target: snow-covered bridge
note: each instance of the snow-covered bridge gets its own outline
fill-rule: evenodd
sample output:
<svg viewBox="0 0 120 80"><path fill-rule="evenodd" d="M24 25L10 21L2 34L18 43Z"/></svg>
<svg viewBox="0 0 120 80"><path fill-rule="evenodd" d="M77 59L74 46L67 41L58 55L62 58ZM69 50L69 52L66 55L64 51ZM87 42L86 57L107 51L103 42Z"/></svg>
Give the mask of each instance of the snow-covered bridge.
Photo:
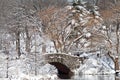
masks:
<svg viewBox="0 0 120 80"><path fill-rule="evenodd" d="M80 63L83 62L83 58L80 58L80 57L67 54L63 53L64 54L60 54L56 53L57 54L46 54L44 55L46 63L48 63L54 65L58 70L58 74L66 74L70 75L74 73L72 71L80 66Z"/></svg>

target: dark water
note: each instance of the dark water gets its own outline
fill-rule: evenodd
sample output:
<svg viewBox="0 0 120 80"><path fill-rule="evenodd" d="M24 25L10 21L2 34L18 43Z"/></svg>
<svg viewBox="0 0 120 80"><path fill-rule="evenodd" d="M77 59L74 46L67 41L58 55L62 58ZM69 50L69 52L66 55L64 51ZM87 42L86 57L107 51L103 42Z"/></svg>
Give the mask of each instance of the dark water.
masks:
<svg viewBox="0 0 120 80"><path fill-rule="evenodd" d="M69 80L120 80L120 77L116 77L115 75L78 75L80 76L77 75L75 76L74 76Z"/></svg>

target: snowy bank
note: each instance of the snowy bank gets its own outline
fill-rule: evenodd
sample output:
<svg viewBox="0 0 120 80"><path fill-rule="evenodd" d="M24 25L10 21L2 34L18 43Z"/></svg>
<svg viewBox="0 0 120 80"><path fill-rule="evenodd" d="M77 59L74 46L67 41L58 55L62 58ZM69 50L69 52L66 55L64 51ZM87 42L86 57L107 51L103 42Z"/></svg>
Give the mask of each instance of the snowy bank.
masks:
<svg viewBox="0 0 120 80"><path fill-rule="evenodd" d="M78 74L93 74L91 75L96 74L114 74L115 73L113 65L114 65L114 64L111 59L107 56L106 55L102 55L102 57L97 57L97 55L95 54L90 56L89 54L89 58L84 61L84 64L81 64L80 67L76 72L77 73L78 71Z"/></svg>
<svg viewBox="0 0 120 80"><path fill-rule="evenodd" d="M17 58L13 58L12 55L8 54L10 55L6 55L2 50L0 53L0 80L2 79L2 80L6 79L4 80L56 80L58 78L57 75L58 71L57 71L56 67L53 67L55 66L49 64L45 64L42 56L38 54L37 57L33 56L35 54L28 55L22 54L20 58L19 59Z"/></svg>

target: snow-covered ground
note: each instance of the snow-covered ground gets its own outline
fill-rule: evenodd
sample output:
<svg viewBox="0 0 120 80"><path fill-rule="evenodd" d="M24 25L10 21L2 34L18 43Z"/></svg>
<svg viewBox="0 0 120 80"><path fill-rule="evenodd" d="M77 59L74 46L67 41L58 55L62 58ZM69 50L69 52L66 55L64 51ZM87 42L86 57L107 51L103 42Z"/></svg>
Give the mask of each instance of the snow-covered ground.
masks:
<svg viewBox="0 0 120 80"><path fill-rule="evenodd" d="M50 79L55 80L58 78L57 75L57 69L53 66L49 64L45 64L44 61L43 57L41 55L41 46L38 47L37 50L38 53L34 53L35 51L34 45L30 53L25 52L24 48L23 48L25 45L24 40L21 44L22 51L21 49L22 53L20 59L16 59L18 58L17 52L15 50L15 45L11 44L10 46L11 46L9 50L9 55L6 54L8 53L3 50L0 50L0 78L3 80L35 80L43 79L44 80ZM104 53L105 54L100 54L100 57L97 57L97 53L101 53L98 51L99 52L91 53L84 53L79 57L85 57L89 58L84 61L84 64L81 64L79 69L75 70L75 72L77 75L82 74L113 74L115 73L114 68L114 64L112 60ZM47 53L55 53L55 49L51 46L53 46L53 43L48 40L46 42L47 47L46 49ZM39 40L40 37L39 36L37 43L38 41L39 43L36 44L40 44L43 42L39 42L42 39ZM6 78L8 75L8 79ZM34 44L34 43L35 42L31 43Z"/></svg>
<svg viewBox="0 0 120 80"><path fill-rule="evenodd" d="M97 54L88 53L84 53L80 56L87 56L85 57L89 58L84 61L84 64L81 64L79 69L76 70L76 74L88 74L86 75L91 74L93 75L94 74L114 74L115 73L114 68L114 64L110 57L104 54L103 54L99 57L98 58Z"/></svg>
<svg viewBox="0 0 120 80"><path fill-rule="evenodd" d="M22 54L22 57L19 59L17 59L10 55L8 57L8 55L3 52L5 51L0 51L0 80L2 79L3 80L41 80L39 79L46 80L56 80L58 78L57 75L57 69L53 66L49 64L45 64L44 62L44 58L43 60L42 56L37 56L39 57L38 59L27 55L25 57L25 54ZM35 58L36 60L36 61L34 60ZM30 54L33 55L35 54ZM9 78L6 78L7 77Z"/></svg>
<svg viewBox="0 0 120 80"><path fill-rule="evenodd" d="M4 51L1 50L0 53L0 78L5 78L8 76L8 79L15 80L37 80L41 79L46 80L48 79L53 80L58 79L57 75L58 71L57 71L56 67L53 66L49 64L45 64L44 61L43 57L41 56L37 53L37 57L35 57L35 53L32 53L28 55L24 54L21 55L20 59L16 59L14 56L5 54ZM76 71L75 69L75 73L79 75L82 74L93 75L98 74L96 75L101 74L113 74L115 73L114 69L114 65L111 59L107 55L103 54L99 57L98 58L97 54L88 53L84 53L81 55L79 56L87 56L85 57L89 58L84 61L84 64L80 64L80 69L79 67ZM5 79L1 79L3 80ZM15 56L15 53L14 54Z"/></svg>

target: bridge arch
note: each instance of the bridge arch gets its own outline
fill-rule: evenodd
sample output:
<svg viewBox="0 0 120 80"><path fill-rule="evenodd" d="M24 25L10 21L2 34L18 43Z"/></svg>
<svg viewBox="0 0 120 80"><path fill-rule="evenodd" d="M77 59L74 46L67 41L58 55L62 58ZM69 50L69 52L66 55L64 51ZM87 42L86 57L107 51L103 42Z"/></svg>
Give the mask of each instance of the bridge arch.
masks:
<svg viewBox="0 0 120 80"><path fill-rule="evenodd" d="M62 79L70 79L73 74L73 72L65 65L59 62L50 62L49 64L53 65L57 68L58 72L58 77Z"/></svg>
<svg viewBox="0 0 120 80"><path fill-rule="evenodd" d="M63 53L64 54L60 53L61 54L55 53L57 54L44 54L45 62L55 66L58 70L58 77L64 79L68 79L72 76L74 72L72 72L73 70L79 67L82 60L82 58L80 58L80 57L67 54ZM64 77L65 74L66 77Z"/></svg>

